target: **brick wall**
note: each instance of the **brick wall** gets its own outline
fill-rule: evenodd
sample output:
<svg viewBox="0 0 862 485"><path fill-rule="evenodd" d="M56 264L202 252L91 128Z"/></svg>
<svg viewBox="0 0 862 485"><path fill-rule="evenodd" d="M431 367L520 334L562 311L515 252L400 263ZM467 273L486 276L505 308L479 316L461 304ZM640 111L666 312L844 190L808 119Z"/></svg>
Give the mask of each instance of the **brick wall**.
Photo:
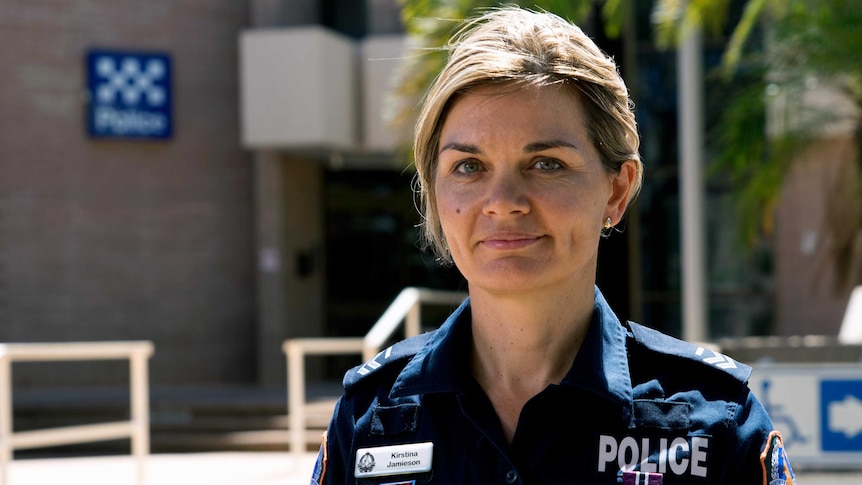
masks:
<svg viewBox="0 0 862 485"><path fill-rule="evenodd" d="M0 3L0 197L0 342L150 339L157 348L150 365L152 385L246 382L254 380L254 294L252 170L249 154L240 148L238 123L237 36L248 21L247 2L233 0L12 0ZM89 140L84 126L85 50L91 47L166 51L173 57L174 139L163 142ZM79 366L54 366L50 372L38 372L25 365L15 372L16 384L126 381L124 370L98 364Z"/></svg>

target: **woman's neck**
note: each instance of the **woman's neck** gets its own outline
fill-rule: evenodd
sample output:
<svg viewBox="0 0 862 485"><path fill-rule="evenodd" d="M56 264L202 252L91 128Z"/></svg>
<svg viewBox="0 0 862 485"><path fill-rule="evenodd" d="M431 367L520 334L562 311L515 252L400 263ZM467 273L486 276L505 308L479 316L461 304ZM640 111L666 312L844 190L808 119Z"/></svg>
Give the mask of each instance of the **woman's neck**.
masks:
<svg viewBox="0 0 862 485"><path fill-rule="evenodd" d="M480 367L483 374L494 374L495 385L535 380L559 383L569 369L579 349L593 313L593 294L581 295L529 296L502 297L489 295L470 289L473 333L474 370Z"/></svg>
<svg viewBox="0 0 862 485"><path fill-rule="evenodd" d="M593 310L593 294L590 286L588 296L585 291L552 294L545 292L539 294L498 296L470 288L473 340L472 370L474 376L491 400L503 425L504 431L509 441L513 437L520 411L527 401L551 384L557 384L563 379L570 368L587 332Z"/></svg>

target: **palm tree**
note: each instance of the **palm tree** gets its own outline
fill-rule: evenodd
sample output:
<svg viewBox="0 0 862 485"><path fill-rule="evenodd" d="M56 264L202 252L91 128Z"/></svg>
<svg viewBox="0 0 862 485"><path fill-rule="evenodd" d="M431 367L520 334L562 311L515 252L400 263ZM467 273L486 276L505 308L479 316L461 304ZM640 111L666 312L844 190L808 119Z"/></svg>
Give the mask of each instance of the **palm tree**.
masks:
<svg viewBox="0 0 862 485"><path fill-rule="evenodd" d="M721 79L729 101L710 135L711 173L727 181L739 211L739 230L746 248L753 248L771 235L775 207L787 176L801 149L823 135L823 127L850 123L858 143L862 138L857 118L862 109L862 15L862 9L847 0L739 0L745 5L737 22L732 26L721 69L713 75ZM401 0L404 25L420 53L404 64L397 97L400 103L395 122L411 122L415 117L414 108L445 60L445 47L456 21L501 2L488 0ZM830 199L824 228L828 235L829 255L836 269L836 288L843 289L862 283L862 149L851 172L856 175L837 178L835 187L828 191ZM693 27L714 35L728 29L732 0L654 0L653 17L657 44L670 48ZM510 2L528 7L545 9L577 22L584 21L597 5L601 5L602 21L608 37L619 36L633 2L622 0L535 0ZM816 84L840 93L843 105L814 106L802 101Z"/></svg>
<svg viewBox="0 0 862 485"><path fill-rule="evenodd" d="M835 269L834 287L839 293L862 282L862 157L859 117L862 110L862 11L855 3L842 0L747 0L739 20L733 27L718 75L727 90L735 93L721 114L712 137L713 173L729 180L739 209L741 230L749 247L771 232L774 212L782 187L804 150L820 139L834 135L836 131L851 132L855 140L857 159L843 168L842 176L834 177L826 191L826 219L822 221L830 262ZM720 32L729 17L728 0L657 0L654 9L657 39L661 45L673 46L689 28L698 28L710 33Z"/></svg>

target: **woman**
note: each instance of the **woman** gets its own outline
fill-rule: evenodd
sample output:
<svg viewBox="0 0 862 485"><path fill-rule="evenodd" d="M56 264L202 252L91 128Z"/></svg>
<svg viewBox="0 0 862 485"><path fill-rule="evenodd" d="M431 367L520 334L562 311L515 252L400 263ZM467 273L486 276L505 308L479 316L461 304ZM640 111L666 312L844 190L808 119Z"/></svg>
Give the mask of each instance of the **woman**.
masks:
<svg viewBox="0 0 862 485"><path fill-rule="evenodd" d="M627 90L614 65L579 28L555 16L513 8L496 9L468 23L452 42L448 63L428 93L415 132L415 157L424 209L426 239L444 261L453 262L466 279L470 296L437 331L401 342L345 375L345 389L323 443L312 483L447 484L530 483L752 484L794 480L779 438L766 413L746 385L750 368L633 323L620 323L595 285L598 244L621 219L640 186L642 174L637 130Z"/></svg>

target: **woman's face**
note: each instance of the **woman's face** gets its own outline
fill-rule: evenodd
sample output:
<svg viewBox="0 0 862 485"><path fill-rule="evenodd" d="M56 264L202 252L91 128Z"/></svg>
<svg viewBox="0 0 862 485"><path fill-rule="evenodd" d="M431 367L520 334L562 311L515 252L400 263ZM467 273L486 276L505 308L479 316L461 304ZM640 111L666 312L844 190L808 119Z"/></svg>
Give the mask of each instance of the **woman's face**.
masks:
<svg viewBox="0 0 862 485"><path fill-rule="evenodd" d="M622 216L634 175L633 163L627 161L618 175L611 175L603 167L596 149L589 140L579 99L560 85L519 89L511 86L487 86L465 95L454 102L442 126L435 183L436 205L443 231L454 262L473 289L478 288L497 293L518 292L563 287L573 290L594 287L599 236L605 219L610 216L614 225Z"/></svg>

